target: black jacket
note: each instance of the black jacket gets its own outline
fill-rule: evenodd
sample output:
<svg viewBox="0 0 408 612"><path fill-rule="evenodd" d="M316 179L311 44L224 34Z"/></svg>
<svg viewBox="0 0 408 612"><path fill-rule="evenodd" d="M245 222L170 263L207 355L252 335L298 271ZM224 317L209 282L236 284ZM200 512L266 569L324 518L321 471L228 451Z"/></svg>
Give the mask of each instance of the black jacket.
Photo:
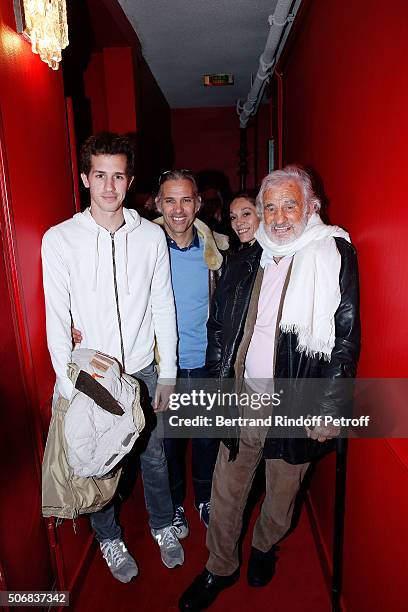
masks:
<svg viewBox="0 0 408 612"><path fill-rule="evenodd" d="M302 379L326 379L319 388L319 393L313 398L308 390L308 414L344 415L350 408L351 397L344 390L335 382L340 379L355 377L360 348L359 293L357 259L354 247L344 239L336 238L336 245L341 257L340 281L341 301L335 315L335 327L336 339L330 362L315 357L311 358L296 350L297 338L294 333L278 332L275 360L275 378L290 379L289 392L293 392L293 384L295 380L297 395L293 394L293 402L299 401L303 393L298 394ZM248 309L262 251L260 246L256 243L251 247L242 250L229 259L215 294L214 304L208 322L208 343L206 365L211 377L222 379L235 377L234 367L238 349L243 336ZM306 438L274 438L268 436L265 442L264 458L282 458L290 463L304 463L334 448L334 440L323 443ZM223 441L230 450L230 458L234 459L238 451L240 437L235 436Z"/></svg>

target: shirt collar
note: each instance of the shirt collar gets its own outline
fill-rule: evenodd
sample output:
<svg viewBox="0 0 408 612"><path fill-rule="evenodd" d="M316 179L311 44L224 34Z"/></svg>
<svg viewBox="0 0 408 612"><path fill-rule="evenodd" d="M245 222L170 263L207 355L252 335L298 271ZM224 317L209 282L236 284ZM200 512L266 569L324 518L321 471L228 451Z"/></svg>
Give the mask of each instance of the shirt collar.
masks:
<svg viewBox="0 0 408 612"><path fill-rule="evenodd" d="M169 248L171 248L175 250L184 251L182 252L187 251L191 249L192 248L199 248L200 245L198 233L195 227L193 227L193 238L191 242L188 246L180 248L174 240L166 233L166 237Z"/></svg>
<svg viewBox="0 0 408 612"><path fill-rule="evenodd" d="M110 231L111 235L113 235L120 229L126 225L126 221L124 220L122 224L112 232L111 233Z"/></svg>

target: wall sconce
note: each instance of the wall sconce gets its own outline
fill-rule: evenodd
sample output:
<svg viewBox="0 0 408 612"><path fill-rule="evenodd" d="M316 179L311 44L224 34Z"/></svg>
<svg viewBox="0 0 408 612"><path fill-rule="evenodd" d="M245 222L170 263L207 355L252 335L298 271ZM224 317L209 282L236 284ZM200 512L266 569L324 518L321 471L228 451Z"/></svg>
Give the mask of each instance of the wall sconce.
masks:
<svg viewBox="0 0 408 612"><path fill-rule="evenodd" d="M62 59L61 54L62 49L66 48L68 44L68 30L65 0L14 0L14 8L17 32L21 34L31 42L33 53L39 54L42 61L46 63L54 70L58 70L59 63Z"/></svg>

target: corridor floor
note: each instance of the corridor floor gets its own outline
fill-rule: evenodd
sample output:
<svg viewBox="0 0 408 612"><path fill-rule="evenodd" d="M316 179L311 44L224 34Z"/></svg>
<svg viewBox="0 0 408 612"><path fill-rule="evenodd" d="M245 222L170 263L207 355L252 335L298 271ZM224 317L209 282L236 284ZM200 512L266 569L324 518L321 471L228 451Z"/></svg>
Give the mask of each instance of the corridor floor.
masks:
<svg viewBox="0 0 408 612"><path fill-rule="evenodd" d="M136 559L139 567L139 576L130 583L122 584L112 577L96 546L94 546L88 572L82 579L74 608L76 612L141 611L164 612L177 610L180 595L202 569L207 559L205 544L205 526L199 521L198 512L193 508L191 484L188 489L186 511L190 526L190 535L182 541L185 552L185 562L182 567L167 569L161 562L158 546L150 535L144 502L142 485L140 475L130 496L122 505L120 519L124 532L124 539L129 550ZM331 607L305 506L301 511L297 527L281 544L275 577L267 587L259 589L249 587L246 582L246 569L250 546L250 536L259 506L259 501L252 512L242 549L241 581L221 594L211 609L215 612L236 610L244 612L257 612L261 610L272 610L276 612L329 612Z"/></svg>

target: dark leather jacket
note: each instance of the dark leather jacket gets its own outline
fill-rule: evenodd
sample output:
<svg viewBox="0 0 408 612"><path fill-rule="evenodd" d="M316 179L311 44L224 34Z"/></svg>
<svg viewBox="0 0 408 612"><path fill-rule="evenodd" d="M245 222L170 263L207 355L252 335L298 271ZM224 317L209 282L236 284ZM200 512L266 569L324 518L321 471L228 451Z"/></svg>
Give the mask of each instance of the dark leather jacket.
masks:
<svg viewBox="0 0 408 612"><path fill-rule="evenodd" d="M302 379L327 379L317 395L308 405L308 413L316 414L344 415L349 408L350 396L340 390L335 380L355 377L360 348L360 329L358 272L355 248L342 238L335 238L336 245L341 257L340 281L341 301L335 315L336 339L330 362L315 357L311 358L296 350L297 339L295 334L278 331L275 351L275 378L289 379L296 382L297 392ZM208 321L208 343L206 365L211 377L222 379L235 377L234 367L243 334L251 296L259 266L261 247L256 243L251 247L240 251L229 259L216 292L212 311ZM323 443L305 438L279 438L267 437L264 447L264 458L282 458L290 463L304 463L334 448L334 440ZM222 442L230 449L230 459L235 459L239 448L239 430L234 435Z"/></svg>

